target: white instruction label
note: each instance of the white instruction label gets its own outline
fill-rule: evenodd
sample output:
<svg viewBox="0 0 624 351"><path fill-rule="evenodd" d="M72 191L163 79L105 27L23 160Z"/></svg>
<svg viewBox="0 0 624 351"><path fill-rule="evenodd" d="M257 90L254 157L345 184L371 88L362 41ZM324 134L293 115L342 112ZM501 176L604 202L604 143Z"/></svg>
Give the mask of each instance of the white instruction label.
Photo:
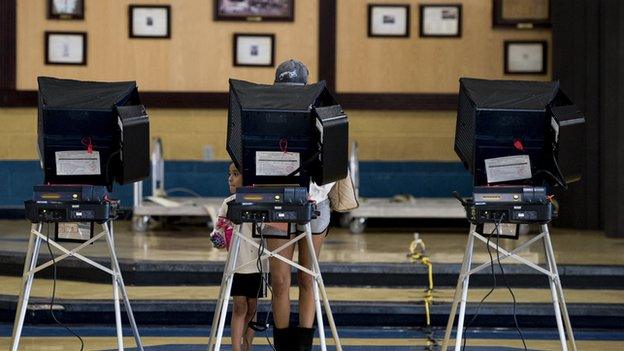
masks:
<svg viewBox="0 0 624 351"><path fill-rule="evenodd" d="M525 179L530 179L532 176L530 163L530 159L528 155L519 155L517 156L512 156L488 159L485 160L487 179L488 183L493 183Z"/></svg>
<svg viewBox="0 0 624 351"><path fill-rule="evenodd" d="M55 152L56 164L56 175L101 175L100 162L100 156L98 151L93 151L89 153L85 150L75 150L71 151L59 151Z"/></svg>
<svg viewBox="0 0 624 351"><path fill-rule="evenodd" d="M86 241L90 239L91 235L91 222L58 222L58 233L57 235L59 239L70 240Z"/></svg>
<svg viewBox="0 0 624 351"><path fill-rule="evenodd" d="M285 176L297 170L300 166L300 154L295 152L267 151L261 152L256 152L256 176Z"/></svg>

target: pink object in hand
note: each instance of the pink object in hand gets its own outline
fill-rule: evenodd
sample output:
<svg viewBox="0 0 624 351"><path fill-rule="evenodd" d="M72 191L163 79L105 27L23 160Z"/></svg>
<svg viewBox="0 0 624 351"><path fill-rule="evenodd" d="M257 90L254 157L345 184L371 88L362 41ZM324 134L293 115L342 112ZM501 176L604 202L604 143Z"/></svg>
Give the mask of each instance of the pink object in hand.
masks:
<svg viewBox="0 0 624 351"><path fill-rule="evenodd" d="M225 240L225 248L229 250L232 239L234 228L232 222L228 219L224 217L219 217L218 222L217 220L216 230L220 231L222 233Z"/></svg>

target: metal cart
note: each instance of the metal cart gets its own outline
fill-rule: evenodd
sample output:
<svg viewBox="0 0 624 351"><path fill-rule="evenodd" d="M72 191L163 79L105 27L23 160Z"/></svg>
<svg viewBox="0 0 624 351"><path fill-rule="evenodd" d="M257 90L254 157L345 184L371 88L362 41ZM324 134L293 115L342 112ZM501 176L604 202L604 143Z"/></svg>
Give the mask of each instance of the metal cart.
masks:
<svg viewBox="0 0 624 351"><path fill-rule="evenodd" d="M170 193L175 190L182 190L193 195L189 197L171 197L166 195L164 184L164 161L162 145L160 138L155 140L151 156L152 196L146 197L143 196L143 182L138 182L134 184L133 197L133 214L132 225L134 230L139 231L144 231L148 229L149 224L153 217L209 217L213 223L215 223L219 207L222 205L223 197L202 197L195 193L189 189L169 189Z"/></svg>
<svg viewBox="0 0 624 351"><path fill-rule="evenodd" d="M365 198L359 197L359 171L358 148L357 142L354 142L351 147L350 162L350 167L360 206L349 213L345 213L341 218L341 225L350 229L351 233L357 234L363 232L368 218L409 218L446 219L465 218L466 214L460 203L455 198L416 198L410 197L403 199L399 197L389 198Z"/></svg>

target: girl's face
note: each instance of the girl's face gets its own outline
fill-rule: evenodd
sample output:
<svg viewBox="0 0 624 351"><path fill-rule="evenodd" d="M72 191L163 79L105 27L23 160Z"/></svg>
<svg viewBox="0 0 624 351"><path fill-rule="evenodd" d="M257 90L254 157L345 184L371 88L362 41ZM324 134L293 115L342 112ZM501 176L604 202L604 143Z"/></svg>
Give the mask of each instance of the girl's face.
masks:
<svg viewBox="0 0 624 351"><path fill-rule="evenodd" d="M229 166L229 174L228 181L230 193L234 194L236 192L236 188L242 186L242 176L236 168L233 162Z"/></svg>

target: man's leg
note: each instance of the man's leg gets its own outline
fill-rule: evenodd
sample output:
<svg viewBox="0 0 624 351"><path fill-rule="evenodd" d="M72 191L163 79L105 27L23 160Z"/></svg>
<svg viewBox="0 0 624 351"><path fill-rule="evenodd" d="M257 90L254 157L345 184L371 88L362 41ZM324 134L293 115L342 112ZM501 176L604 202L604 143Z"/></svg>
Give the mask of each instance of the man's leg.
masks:
<svg viewBox="0 0 624 351"><path fill-rule="evenodd" d="M272 293L272 309L276 328L286 328L289 326L290 312L290 302L289 293L291 282L291 266L275 258L270 258L270 269ZM272 238L267 240L267 246L271 251L281 246L286 243L289 239L274 239ZM294 244L277 253L288 259L292 259L294 251Z"/></svg>

